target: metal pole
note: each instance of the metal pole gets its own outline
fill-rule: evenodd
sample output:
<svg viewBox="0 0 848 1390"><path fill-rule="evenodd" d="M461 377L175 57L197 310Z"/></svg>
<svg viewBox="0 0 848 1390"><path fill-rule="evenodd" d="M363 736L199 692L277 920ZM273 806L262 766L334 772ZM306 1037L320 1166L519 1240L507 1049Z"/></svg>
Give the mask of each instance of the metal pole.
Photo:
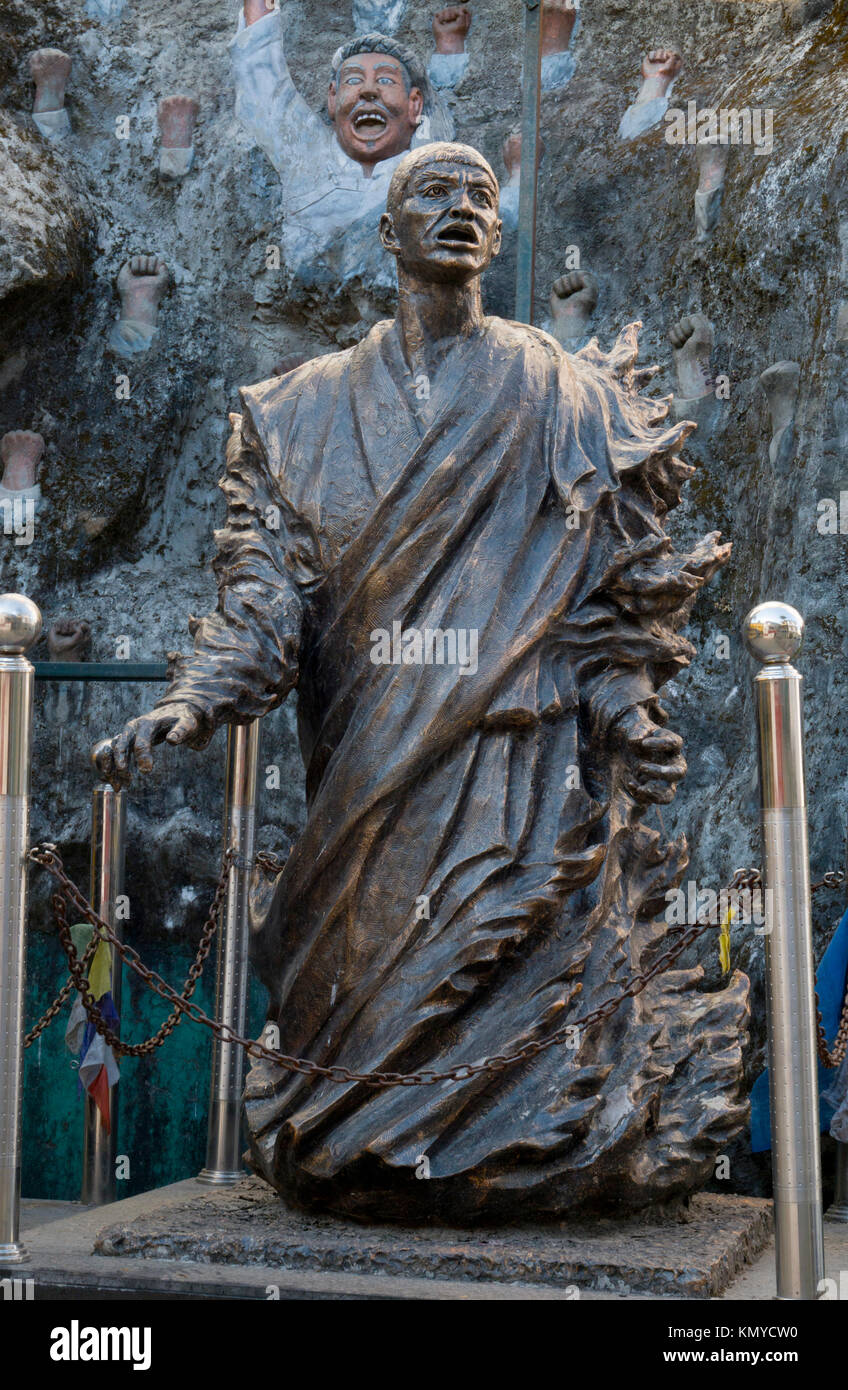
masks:
<svg viewBox="0 0 848 1390"><path fill-rule="evenodd" d="M836 1141L836 1181L834 1201L825 1214L825 1219L831 1222L848 1223L848 1143Z"/></svg>
<svg viewBox="0 0 848 1390"><path fill-rule="evenodd" d="M790 663L803 642L803 620L794 607L771 601L754 607L745 620L744 633L750 652L763 666L755 680L758 728L766 923L765 948L769 1073L777 1285L777 1298L815 1300L824 1271L812 935L802 717L802 677Z"/></svg>
<svg viewBox="0 0 848 1390"><path fill-rule="evenodd" d="M254 847L256 814L259 722L243 726L231 726L228 732L225 813L225 847L233 851L236 859L231 867L221 936L218 945L215 1018L241 1035L245 1035L247 1019L249 926L248 898ZM234 1183L244 1175L241 1163L241 1105L244 1075L244 1054L238 1045L215 1038L214 1042L206 1164L197 1179L212 1186Z"/></svg>
<svg viewBox="0 0 848 1390"><path fill-rule="evenodd" d="M539 152L542 11L541 0L523 0L526 6L524 41L522 105L522 145L517 247L516 302L515 317L518 322L532 323L535 270L537 202L537 180Z"/></svg>
<svg viewBox="0 0 848 1390"><path fill-rule="evenodd" d="M92 825L90 871L91 902L100 916L106 920L117 936L121 936L121 923L116 916L116 900L124 891L126 805L124 793L104 784L94 787L92 799ZM84 1098L84 1134L81 1203L98 1206L114 1202L116 1195L116 1164L118 1109L118 1086L110 1087L110 1133L106 1132L100 1112L89 1095ZM111 994L117 1013L121 1011L122 961L113 949L112 954Z"/></svg>
<svg viewBox="0 0 848 1390"><path fill-rule="evenodd" d="M34 669L24 654L40 636L42 622L39 608L23 595L0 595L0 1266L17 1265L29 1259L20 1237L20 1208L26 930L27 867Z"/></svg>

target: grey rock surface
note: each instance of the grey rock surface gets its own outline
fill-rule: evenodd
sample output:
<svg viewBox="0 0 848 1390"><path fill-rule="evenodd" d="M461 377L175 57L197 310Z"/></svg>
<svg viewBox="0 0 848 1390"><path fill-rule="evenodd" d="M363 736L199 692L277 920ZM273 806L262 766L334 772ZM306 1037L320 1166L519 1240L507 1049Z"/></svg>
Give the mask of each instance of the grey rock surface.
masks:
<svg viewBox="0 0 848 1390"><path fill-rule="evenodd" d="M60 157L47 150L43 137L18 127L4 112L0 111L0 183L4 191L0 209L0 301L10 296L57 290L80 277L84 267L90 225L88 211L78 189L73 187L64 176Z"/></svg>

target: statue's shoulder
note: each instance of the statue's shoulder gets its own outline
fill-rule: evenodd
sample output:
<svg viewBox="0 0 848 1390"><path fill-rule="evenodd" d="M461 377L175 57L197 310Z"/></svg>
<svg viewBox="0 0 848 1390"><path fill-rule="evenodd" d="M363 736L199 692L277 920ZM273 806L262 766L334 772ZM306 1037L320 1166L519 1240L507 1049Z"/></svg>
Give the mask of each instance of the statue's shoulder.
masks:
<svg viewBox="0 0 848 1390"><path fill-rule="evenodd" d="M306 361L286 373L241 389L239 393L243 403L258 425L262 420L279 419L302 401L320 406L322 396L335 392L350 369L357 354L366 353L379 346L384 336L393 326L392 319L376 323L361 341L349 348L320 355Z"/></svg>
<svg viewBox="0 0 848 1390"><path fill-rule="evenodd" d="M494 316L487 316L487 331L492 343L513 351L520 350L529 355L546 358L558 364L566 355L560 344L549 334L535 326Z"/></svg>
<svg viewBox="0 0 848 1390"><path fill-rule="evenodd" d="M335 382L348 369L354 348L317 356L288 371L282 376L274 376L264 381L242 388L239 393L243 402L253 413L258 411L261 415L271 409L282 408L287 402L296 402L306 394L312 399L323 384Z"/></svg>

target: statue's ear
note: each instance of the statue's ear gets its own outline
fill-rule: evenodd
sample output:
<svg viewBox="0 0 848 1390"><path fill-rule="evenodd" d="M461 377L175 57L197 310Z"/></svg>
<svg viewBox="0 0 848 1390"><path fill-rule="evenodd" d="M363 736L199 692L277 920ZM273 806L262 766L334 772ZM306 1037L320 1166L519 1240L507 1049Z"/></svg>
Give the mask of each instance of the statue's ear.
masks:
<svg viewBox="0 0 848 1390"><path fill-rule="evenodd" d="M409 94L409 117L411 124L419 125L423 113L424 103L424 99L420 90L416 87L412 87Z"/></svg>
<svg viewBox="0 0 848 1390"><path fill-rule="evenodd" d="M331 120L334 121L335 117L337 102L337 88L334 80L329 84L327 102L328 110Z"/></svg>
<svg viewBox="0 0 848 1390"><path fill-rule="evenodd" d="M379 229L381 242L385 250L391 254L398 255L400 252L400 244L398 240L392 217L389 213L383 213L380 219Z"/></svg>
<svg viewBox="0 0 848 1390"><path fill-rule="evenodd" d="M499 220L496 227L493 239L493 244L492 253L493 257L497 256L500 252L502 247L502 234L503 222Z"/></svg>

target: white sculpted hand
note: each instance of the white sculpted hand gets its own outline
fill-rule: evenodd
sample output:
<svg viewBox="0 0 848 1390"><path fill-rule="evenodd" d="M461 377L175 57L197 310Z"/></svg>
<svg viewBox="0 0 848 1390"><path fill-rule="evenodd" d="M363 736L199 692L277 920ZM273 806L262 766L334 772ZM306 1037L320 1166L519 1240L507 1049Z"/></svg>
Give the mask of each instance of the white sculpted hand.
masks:
<svg viewBox="0 0 848 1390"><path fill-rule="evenodd" d="M679 75L683 66L683 60L681 55L677 50L669 49L658 49L650 52L643 58L641 69L641 76L647 80L658 78L667 79L669 82Z"/></svg>
<svg viewBox="0 0 848 1390"><path fill-rule="evenodd" d="M122 310L121 319L133 319L155 326L160 302L170 284L170 273L167 266L155 255L134 255L122 268L117 278L117 287L121 300Z"/></svg>
<svg viewBox="0 0 848 1390"><path fill-rule="evenodd" d="M471 13L465 5L451 5L437 12L433 19L432 24L437 51L444 53L460 53L464 51L464 43L471 24Z"/></svg>

